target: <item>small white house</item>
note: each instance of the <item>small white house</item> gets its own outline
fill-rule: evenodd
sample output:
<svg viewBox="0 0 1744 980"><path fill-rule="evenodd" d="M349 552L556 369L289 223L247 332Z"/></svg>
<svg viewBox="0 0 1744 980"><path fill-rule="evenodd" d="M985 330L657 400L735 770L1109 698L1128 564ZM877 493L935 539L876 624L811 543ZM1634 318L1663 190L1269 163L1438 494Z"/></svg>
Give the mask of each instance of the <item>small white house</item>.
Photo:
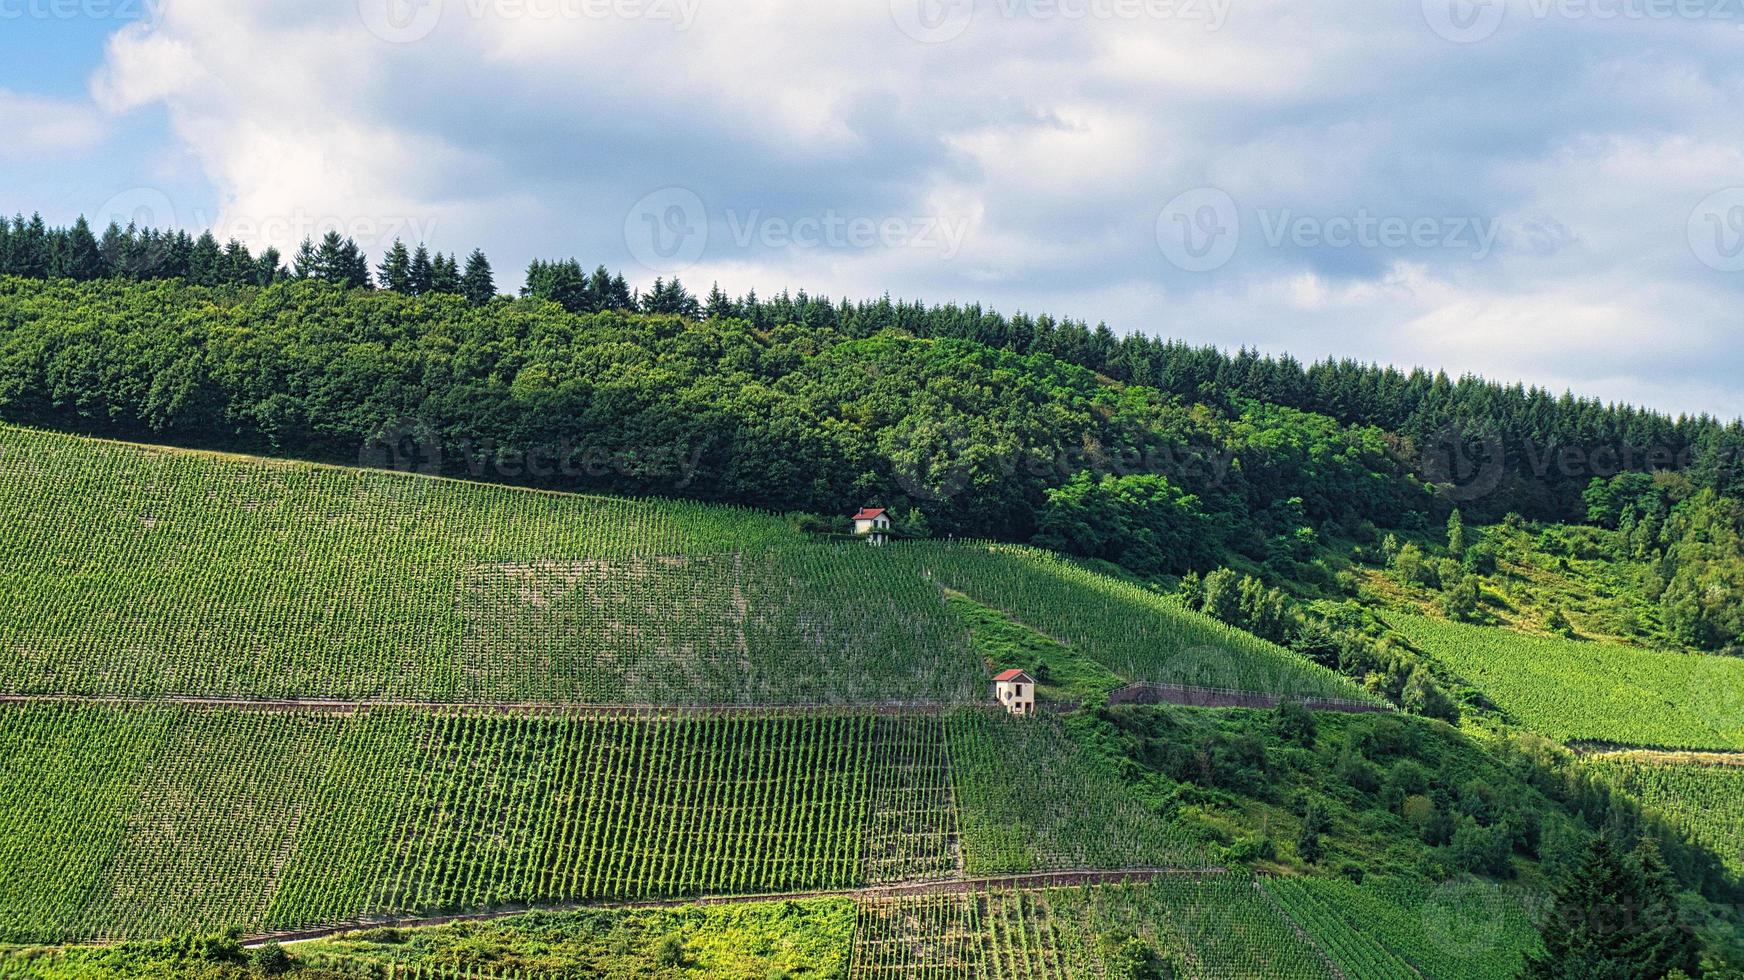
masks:
<svg viewBox="0 0 1744 980"><path fill-rule="evenodd" d="M893 522L884 508L862 508L853 517L855 534L867 538L870 544L881 545L886 542Z"/></svg>
<svg viewBox="0 0 1744 980"><path fill-rule="evenodd" d="M1010 669L995 676L995 693L998 700L1010 714L1018 716L1027 716L1035 714L1035 680L1024 671L1017 669Z"/></svg>

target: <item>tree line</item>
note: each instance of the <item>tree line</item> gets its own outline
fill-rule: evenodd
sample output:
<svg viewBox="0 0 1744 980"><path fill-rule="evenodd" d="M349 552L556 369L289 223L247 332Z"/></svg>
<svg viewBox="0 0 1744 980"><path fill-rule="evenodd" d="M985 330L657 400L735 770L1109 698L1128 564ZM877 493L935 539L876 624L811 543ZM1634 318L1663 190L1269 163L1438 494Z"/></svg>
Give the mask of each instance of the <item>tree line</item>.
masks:
<svg viewBox="0 0 1744 980"><path fill-rule="evenodd" d="M1396 437L1395 450L1422 475L1454 487L1469 515L1490 522L1510 512L1546 520L1579 520L1586 512L1582 495L1591 481L1629 472L1680 471L1724 496L1744 496L1744 421L1679 416L1516 384L1334 359L1306 365L1289 355L1267 356L1245 349L1232 352L1134 333L1119 337L1104 324L1021 313L1007 316L974 304L931 305L882 297L854 302L800 292L762 298L753 290L734 298L716 285L700 300L677 280L657 279L648 291L632 288L622 274L566 260L533 260L526 272L522 297L553 302L572 314L619 310L711 321L735 319L764 331L792 325L862 339L892 330L923 338L964 339L1020 354L1045 354L1111 378L1228 409L1247 399L1323 415L1346 425L1377 427ZM330 232L320 242L306 241L286 268L273 248L253 257L240 241L219 245L213 236L111 226L95 237L82 217L69 229L46 228L40 216L0 221L0 274L34 278L171 278L199 285L267 285L283 279L303 279L362 289L378 288L410 295L453 293L481 306L497 296L490 265L482 250L473 250L462 269L456 257L396 243L373 270L357 243Z"/></svg>

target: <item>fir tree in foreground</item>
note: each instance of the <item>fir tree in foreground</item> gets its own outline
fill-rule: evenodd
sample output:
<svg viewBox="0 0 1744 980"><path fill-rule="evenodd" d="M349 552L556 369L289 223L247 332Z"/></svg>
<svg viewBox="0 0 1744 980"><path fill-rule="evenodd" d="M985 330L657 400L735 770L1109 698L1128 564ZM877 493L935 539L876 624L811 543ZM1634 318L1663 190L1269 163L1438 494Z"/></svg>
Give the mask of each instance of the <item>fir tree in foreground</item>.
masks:
<svg viewBox="0 0 1744 980"><path fill-rule="evenodd" d="M1649 980L1695 974L1698 970L1699 940L1680 920L1676 900L1676 887L1653 839L1645 837L1632 856L1622 857L1602 835L1594 840L1559 892L1542 928L1544 951L1529 960L1523 974L1526 980Z"/></svg>

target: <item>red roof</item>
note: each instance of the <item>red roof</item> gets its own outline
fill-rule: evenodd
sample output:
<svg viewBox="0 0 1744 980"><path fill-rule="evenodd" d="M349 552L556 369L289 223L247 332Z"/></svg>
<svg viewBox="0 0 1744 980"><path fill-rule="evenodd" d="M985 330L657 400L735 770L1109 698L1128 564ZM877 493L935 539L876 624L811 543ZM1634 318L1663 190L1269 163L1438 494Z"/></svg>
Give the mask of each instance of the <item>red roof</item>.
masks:
<svg viewBox="0 0 1744 980"><path fill-rule="evenodd" d="M1022 678L1026 680L1033 680L1028 677L1027 673L1020 669L1009 669L993 677L996 682L1004 682L1013 681Z"/></svg>
<svg viewBox="0 0 1744 980"><path fill-rule="evenodd" d="M881 508L862 508L858 513L854 515L853 520L872 520L884 515L887 509Z"/></svg>

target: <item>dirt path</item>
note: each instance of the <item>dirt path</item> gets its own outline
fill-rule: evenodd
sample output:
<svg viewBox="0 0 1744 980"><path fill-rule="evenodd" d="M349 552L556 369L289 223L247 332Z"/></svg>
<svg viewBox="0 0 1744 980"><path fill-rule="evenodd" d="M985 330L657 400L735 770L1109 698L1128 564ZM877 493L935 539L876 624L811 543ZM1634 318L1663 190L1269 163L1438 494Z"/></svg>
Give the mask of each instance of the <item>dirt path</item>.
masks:
<svg viewBox="0 0 1744 980"><path fill-rule="evenodd" d="M1605 743L1578 743L1570 743L1568 747L1578 755L1585 757L1609 757L1638 759L1646 762L1664 764L1688 764L1744 766L1744 752L1688 751L1636 748Z"/></svg>
<svg viewBox="0 0 1744 980"><path fill-rule="evenodd" d="M1109 695L1110 705L1128 704L1145 705L1165 703L1191 707L1269 709L1276 708L1282 699L1280 695L1183 685L1139 682L1118 689ZM1352 713L1378 713L1394 711L1391 705L1322 697L1303 697L1296 699L1311 710Z"/></svg>
<svg viewBox="0 0 1744 980"><path fill-rule="evenodd" d="M836 898L873 899L973 893L983 891L1018 889L1028 890L1089 885L1149 882L1161 877L1210 875L1226 873L1220 866L1197 869L1176 869L1074 870L991 877L938 880L879 885L850 889L615 902L577 903L542 906L512 906L481 912L419 917L361 919L314 929L262 933L245 937L246 948L255 948L270 940L286 944L314 941L364 929L429 927L461 922L491 921L536 912L561 912L591 909L632 909L744 904Z"/></svg>
<svg viewBox="0 0 1744 980"><path fill-rule="evenodd" d="M145 696L47 694L0 694L0 704L69 703L125 706L146 705L177 705L238 708L243 710L348 714L374 708L410 708L437 711L518 714L685 716L728 716L782 714L829 714L861 712L883 715L912 714L938 715L957 710L992 710L993 705L934 702L893 702L849 704L690 705L602 704L559 702L456 702L401 699L351 700L308 698L281 698L277 699L173 695Z"/></svg>

